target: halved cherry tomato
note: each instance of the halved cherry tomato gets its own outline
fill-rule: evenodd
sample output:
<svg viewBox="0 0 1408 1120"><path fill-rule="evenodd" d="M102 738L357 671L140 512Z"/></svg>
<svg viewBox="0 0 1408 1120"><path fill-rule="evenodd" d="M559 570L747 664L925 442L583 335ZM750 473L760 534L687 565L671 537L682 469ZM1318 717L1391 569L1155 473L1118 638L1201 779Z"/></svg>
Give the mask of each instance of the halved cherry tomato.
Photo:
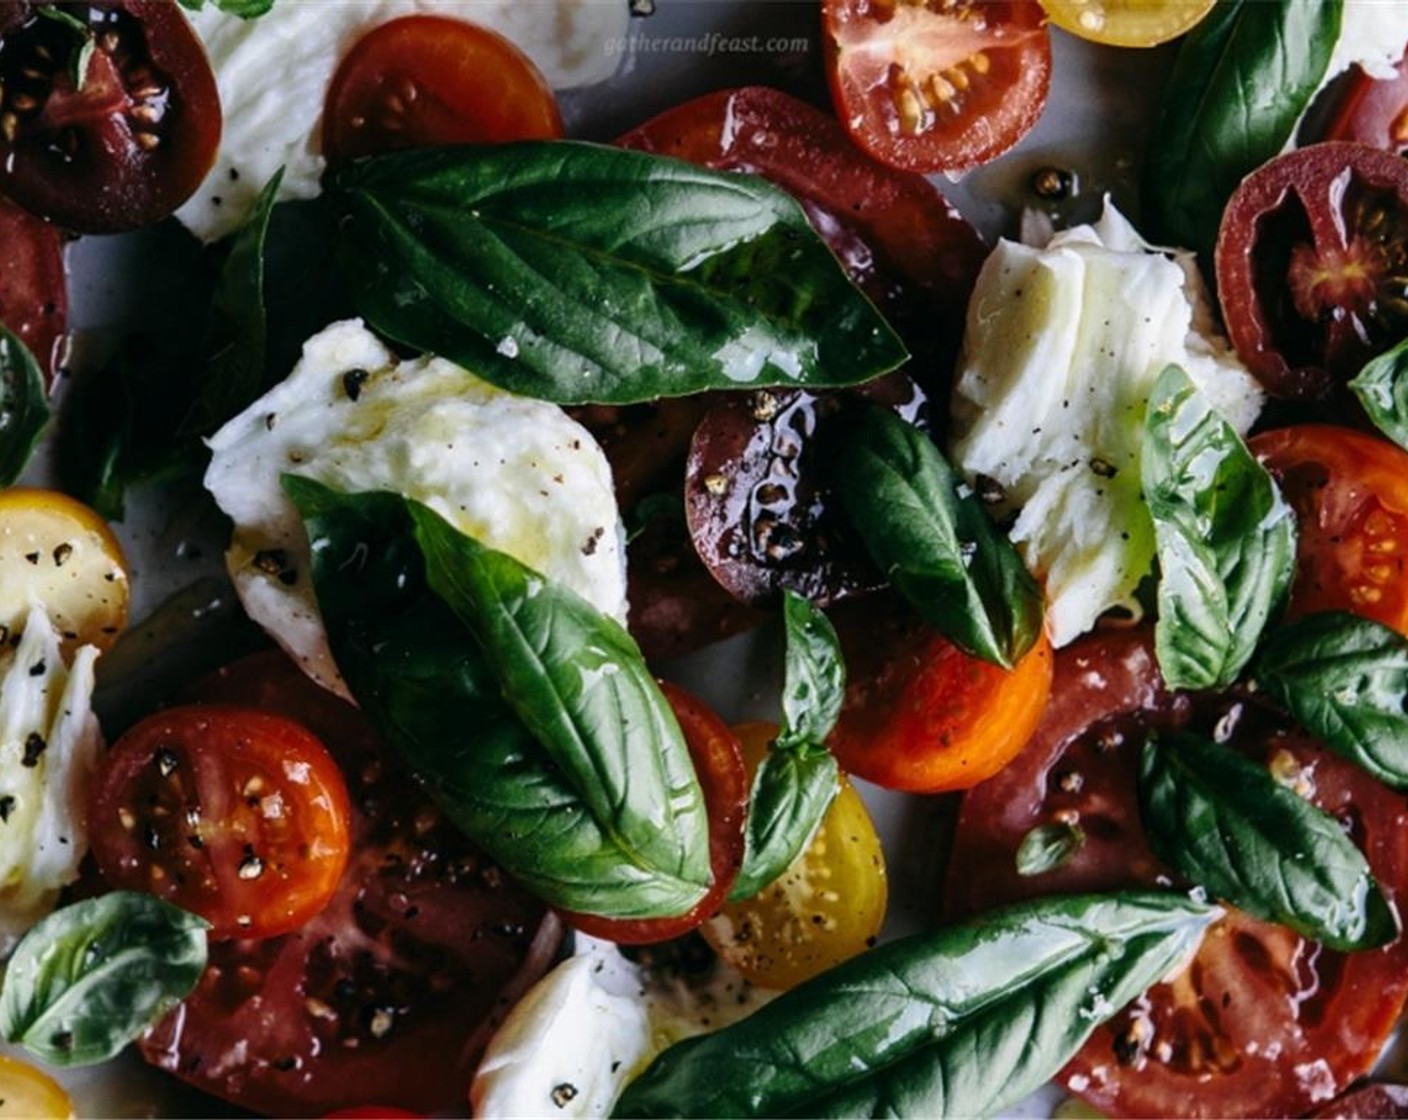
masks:
<svg viewBox="0 0 1408 1120"><path fill-rule="evenodd" d="M661 681L661 687L679 723L704 795L708 818L712 884L702 900L682 916L669 918L628 920L565 912L567 920L582 932L624 944L648 944L673 939L699 926L726 899L741 866L750 786L739 740L723 721L701 701L676 685Z"/></svg>
<svg viewBox="0 0 1408 1120"><path fill-rule="evenodd" d="M1325 610L1352 610L1408 635L1408 453L1385 440L1350 429L1326 425L1301 425L1262 433L1251 440L1251 448L1271 472L1298 516L1297 571L1288 608L1290 617Z"/></svg>
<svg viewBox="0 0 1408 1120"><path fill-rule="evenodd" d="M346 785L336 764L316 737L293 720L245 708L193 705L151 715L125 733L107 755L92 797L93 854L104 877L115 888L149 891L209 920L211 938L266 938L300 928L324 908L337 889L349 854L349 810Z"/></svg>
<svg viewBox="0 0 1408 1120"><path fill-rule="evenodd" d="M823 0L823 14L829 82L837 114L856 143L873 157L897 168L925 172L966 169L992 160L1016 144L1033 126L1045 105L1050 84L1051 48L1045 13L1037 0Z"/></svg>
<svg viewBox="0 0 1408 1120"><path fill-rule="evenodd" d="M1327 750L1251 695L1200 696L1165 692L1155 662L1151 632L1147 628L1090 634L1058 652L1052 701L1029 745L1007 769L964 795L946 879L947 910L955 918L1026 897L1170 885L1170 872L1155 858L1142 832L1136 791L1139 749L1150 730L1184 727L1228 740L1338 819L1358 844L1390 900L1408 897L1408 801ZM1231 910L1210 929L1193 961L1169 983L1157 985L1099 1028L1058 1080L1109 1116L1299 1116L1333 1096L1373 1065L1408 996L1408 939L1402 935L1382 949L1345 954L1323 949L1286 929ZM1035 876L1019 874L1014 854L1032 828L1060 822L1077 825L1084 838L1065 863Z"/></svg>
<svg viewBox="0 0 1408 1120"><path fill-rule="evenodd" d="M854 785L842 774L838 792L809 843L789 868L754 898L727 902L700 929L717 954L753 985L775 989L788 989L874 946L885 917L888 889L884 855L872 820ZM735 729L743 746L750 773L755 771L777 733L776 725L750 722Z"/></svg>
<svg viewBox="0 0 1408 1120"><path fill-rule="evenodd" d="M1325 125L1316 131L1315 139L1359 142L1387 150L1401 156L1408 148L1408 57L1396 64L1396 75L1390 78L1372 78L1358 65L1339 83L1333 111Z"/></svg>
<svg viewBox="0 0 1408 1120"><path fill-rule="evenodd" d="M342 61L329 87L323 121L323 148L330 162L405 148L463 143L489 143L562 137L563 127L553 92L535 65L517 46L496 32L464 20L425 15L404 17L378 26L361 38Z"/></svg>
<svg viewBox="0 0 1408 1120"><path fill-rule="evenodd" d="M26 344L51 386L65 355L67 300L62 238L57 228L0 197L0 245L5 246L0 258L0 321Z"/></svg>
<svg viewBox="0 0 1408 1120"><path fill-rule="evenodd" d="M1408 1086L1389 1083L1376 1083L1351 1091L1313 1113L1313 1117L1337 1120L1403 1120L1408 1117Z"/></svg>
<svg viewBox="0 0 1408 1120"><path fill-rule="evenodd" d="M1301 400L1322 398L1361 370L1363 363L1408 335L1408 162L1388 152L1358 144L1334 142L1314 145L1282 155L1251 173L1234 192L1224 211L1214 255L1218 292L1229 336L1239 358L1274 396Z"/></svg>
<svg viewBox="0 0 1408 1120"><path fill-rule="evenodd" d="M202 47L178 6L166 0L102 0L90 3L43 4L22 0L6 5L0 27L0 190L30 211L78 233L114 232L150 224L170 214L197 188L214 161L221 129L221 110L215 80ZM74 60L81 59L87 41L92 47L78 85L73 78Z"/></svg>
<svg viewBox="0 0 1408 1120"><path fill-rule="evenodd" d="M66 1091L48 1075L29 1063L7 1056L0 1055L0 1120L70 1120L77 1115L73 1102Z"/></svg>
<svg viewBox="0 0 1408 1120"><path fill-rule="evenodd" d="M1052 23L1075 35L1093 42L1114 46L1144 48L1164 43L1190 30L1212 10L1215 0L1040 0Z"/></svg>
<svg viewBox="0 0 1408 1120"><path fill-rule="evenodd" d="M296 720L313 731L339 763L351 792L352 852L338 891L330 904L302 929L273 939L216 941L197 989L139 1043L144 1058L197 1087L265 1115L310 1116L374 1101L427 1114L462 1111L476 1061L499 1019L552 962L561 939L561 922L464 840L377 739L359 711L311 682L280 652L247 658L196 686L195 699L248 706Z"/></svg>
<svg viewBox="0 0 1408 1120"><path fill-rule="evenodd" d="M1045 636L1009 671L970 655L912 618L912 613L895 603L880 607L873 599L840 607L833 614L848 668L845 705L829 743L844 770L887 788L930 793L968 788L997 772L1021 750L1041 716L1051 688L1053 652Z"/></svg>

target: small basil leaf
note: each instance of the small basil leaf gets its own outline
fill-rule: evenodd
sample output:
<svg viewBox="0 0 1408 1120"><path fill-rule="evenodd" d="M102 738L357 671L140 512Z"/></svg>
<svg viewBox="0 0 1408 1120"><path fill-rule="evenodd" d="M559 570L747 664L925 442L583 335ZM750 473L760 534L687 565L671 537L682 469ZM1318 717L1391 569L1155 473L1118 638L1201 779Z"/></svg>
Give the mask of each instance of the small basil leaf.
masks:
<svg viewBox="0 0 1408 1120"><path fill-rule="evenodd" d="M380 331L403 343L450 358L509 391L561 403L626 403L717 388L775 385L833 386L863 382L897 367L908 356L897 336L848 278L793 199L758 177L710 171L659 156L578 142L534 142L502 146L468 146L400 152L350 163L331 174L328 187L343 213L341 253L359 311Z"/></svg>
<svg viewBox="0 0 1408 1120"><path fill-rule="evenodd" d="M1408 641L1395 631L1369 619L1346 612L1326 612L1308 615L1277 628L1269 635L1254 664L1258 684L1331 749L1363 767L1376 778L1395 789L1408 790Z"/></svg>
<svg viewBox="0 0 1408 1120"><path fill-rule="evenodd" d="M786 588L783 599L783 615L786 636L784 682L782 694L783 723L775 745L781 749L819 750L839 719L845 692L845 666L835 629L825 614L796 592Z"/></svg>
<svg viewBox="0 0 1408 1120"><path fill-rule="evenodd" d="M1218 911L1172 894L1131 893L1044 899L994 912L977 921L881 946L789 991L736 1025L680 1043L663 1052L623 1094L614 1114L621 1117L982 1116L1006 1107L1054 1075L1097 1026L1191 955Z"/></svg>
<svg viewBox="0 0 1408 1120"><path fill-rule="evenodd" d="M250 20L266 14L273 7L275 0L211 0L212 4L221 11L245 20ZM201 11L208 0L178 0L182 7L192 11Z"/></svg>
<svg viewBox="0 0 1408 1120"><path fill-rule="evenodd" d="M1270 475L1180 368L1170 365L1159 377L1150 396L1141 466L1145 499L1154 522L1160 573L1155 641L1160 670L1172 688L1224 687L1232 682L1246 665L1267 622L1284 600L1294 573L1296 538L1294 515Z"/></svg>
<svg viewBox="0 0 1408 1120"><path fill-rule="evenodd" d="M70 79L76 92L83 92L88 65L95 47L95 35L88 23L62 8L52 5L46 5L38 8L37 15L52 21L70 35L68 66Z"/></svg>
<svg viewBox="0 0 1408 1120"><path fill-rule="evenodd" d="M0 1033L49 1064L63 1066L94 1064L111 1058L193 990L206 964L208 922L148 894L117 892L65 906L40 921L21 939L7 965L0 995Z"/></svg>
<svg viewBox="0 0 1408 1120"><path fill-rule="evenodd" d="M1280 923L1313 940L1339 950L1368 949L1385 943L1397 935L1396 921L1365 860L1337 820L1275 781L1267 769L1229 749L1194 734L1173 734L1145 744L1140 758L1139 795L1146 831L1154 852L1181 874L1219 898L1259 918Z"/></svg>
<svg viewBox="0 0 1408 1120"><path fill-rule="evenodd" d="M652 521L657 519L672 521L683 529L687 524L682 494L677 492L667 493L649 494L624 513L625 540L628 545L637 539Z"/></svg>
<svg viewBox="0 0 1408 1120"><path fill-rule="evenodd" d="M1358 375L1348 383L1368 415L1381 432L1401 447L1408 448L1408 338L1390 350L1366 363Z"/></svg>
<svg viewBox="0 0 1408 1120"><path fill-rule="evenodd" d="M1030 877L1048 873L1066 864L1085 842L1084 831L1077 825L1065 821L1034 827L1022 839L1015 854L1016 869L1019 875Z"/></svg>
<svg viewBox="0 0 1408 1120"><path fill-rule="evenodd" d="M762 760L754 777L745 832L745 850L743 863L729 897L733 900L751 898L783 874L809 843L839 789L839 769L833 756L824 750L808 753L774 747Z"/></svg>
<svg viewBox="0 0 1408 1120"><path fill-rule="evenodd" d="M872 557L897 590L933 628L973 655L1010 669L1035 643L1042 625L1042 593L1008 540L997 530L976 495L958 493L959 479L929 438L887 410L876 407L864 411L837 447L833 479L848 516L861 534Z"/></svg>
<svg viewBox="0 0 1408 1120"><path fill-rule="evenodd" d="M9 330L0 325L0 487L14 483L25 469L50 416L43 376L37 363L23 342Z"/></svg>

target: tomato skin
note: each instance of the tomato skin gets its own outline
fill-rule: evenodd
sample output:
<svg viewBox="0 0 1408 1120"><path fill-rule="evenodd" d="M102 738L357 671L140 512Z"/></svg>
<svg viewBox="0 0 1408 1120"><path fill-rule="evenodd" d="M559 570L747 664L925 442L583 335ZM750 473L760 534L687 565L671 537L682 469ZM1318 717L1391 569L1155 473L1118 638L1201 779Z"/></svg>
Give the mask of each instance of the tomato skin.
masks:
<svg viewBox="0 0 1408 1120"><path fill-rule="evenodd" d="M72 1100L64 1089L49 1075L30 1063L7 1055L0 1055L0 1120L13 1117L19 1120L73 1120L77 1113Z"/></svg>
<svg viewBox="0 0 1408 1120"><path fill-rule="evenodd" d="M651 944L676 938L698 927L726 899L741 866L750 785L739 739L707 705L683 689L664 681L659 684L681 727L704 794L708 814L710 862L714 880L703 898L685 914L676 917L652 919L616 919L565 911L562 916L579 931L622 944Z"/></svg>
<svg viewBox="0 0 1408 1120"><path fill-rule="evenodd" d="M1215 0L1040 0L1053 24L1070 33L1097 43L1125 47L1147 48L1166 42L1186 32L1202 20L1213 7Z"/></svg>
<svg viewBox="0 0 1408 1120"><path fill-rule="evenodd" d="M1383 439L1347 428L1325 425L1299 425L1258 434L1249 442L1253 451L1272 473L1298 517L1297 570L1287 610L1289 618L1324 610L1351 610L1408 635L1408 486L1408 453Z"/></svg>
<svg viewBox="0 0 1408 1120"><path fill-rule="evenodd" d="M329 86L323 120L323 150L332 164L360 156L413 147L560 138L564 131L555 98L543 75L517 46L496 32L466 21L436 15L406 16L377 26L361 38L344 57Z"/></svg>
<svg viewBox="0 0 1408 1120"><path fill-rule="evenodd" d="M24 342L46 376L46 384L51 387L66 354L67 293L62 238L57 228L0 197L0 243L6 247L0 259L0 321Z"/></svg>
<svg viewBox="0 0 1408 1120"><path fill-rule="evenodd" d="M178 6L166 0L106 0L63 7L92 28L95 44L80 89L76 89L65 61L73 34L36 12L42 5L24 0L11 5L0 20L0 77L6 96L0 111L0 191L32 212L79 233L108 233L137 228L165 218L196 190L215 159L221 128L220 104L215 80L202 47Z"/></svg>
<svg viewBox="0 0 1408 1120"><path fill-rule="evenodd" d="M1359 66L1353 67L1327 124L1319 130L1316 139L1358 142L1377 147L1401 156L1408 148L1408 57L1396 63L1394 78L1372 78Z"/></svg>
<svg viewBox="0 0 1408 1120"><path fill-rule="evenodd" d="M941 6L890 0L822 0L828 79L836 112L854 141L869 155L893 167L924 173L966 169L988 162L1011 148L1034 126L1045 105L1050 86L1051 48L1045 13L1037 0L964 0Z"/></svg>
<svg viewBox="0 0 1408 1120"><path fill-rule="evenodd" d="M1337 1120L1401 1120L1408 1117L1408 1086L1388 1083L1369 1084L1348 1093L1313 1113L1313 1117Z"/></svg>

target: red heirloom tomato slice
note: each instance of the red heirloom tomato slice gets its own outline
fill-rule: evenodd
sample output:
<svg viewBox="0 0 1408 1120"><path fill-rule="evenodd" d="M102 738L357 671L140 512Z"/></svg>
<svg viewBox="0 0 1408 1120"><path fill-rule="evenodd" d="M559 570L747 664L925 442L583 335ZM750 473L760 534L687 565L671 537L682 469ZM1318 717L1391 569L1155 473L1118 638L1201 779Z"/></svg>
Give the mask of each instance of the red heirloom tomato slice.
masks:
<svg viewBox="0 0 1408 1120"><path fill-rule="evenodd" d="M875 158L896 167L921 172L964 169L990 161L1013 146L1034 125L1046 102L1050 83L1051 49L1046 14L1037 0L823 0L823 18L830 87L838 115L854 141Z"/></svg>
<svg viewBox="0 0 1408 1120"><path fill-rule="evenodd" d="M397 149L463 143L489 143L562 137L563 128L555 98L543 75L521 50L498 33L464 20L425 15L404 17L376 27L356 43L339 66L327 92L323 132L323 149L331 162Z"/></svg>
<svg viewBox="0 0 1408 1120"><path fill-rule="evenodd" d="M1379 79L1371 77L1358 66L1353 67L1351 74L1342 80L1332 113L1323 128L1317 129L1317 139L1360 142L1401 155L1408 150L1408 58L1397 63L1395 77Z"/></svg>
<svg viewBox="0 0 1408 1120"><path fill-rule="evenodd" d="M213 163L220 135L221 113L215 81L202 47L178 6L168 0L96 0L90 3L39 4L24 0L9 5L0 22L0 190L30 211L80 233L114 232L150 224L170 214L196 189ZM74 82L75 60L82 60L85 43L92 44L79 83Z"/></svg>
<svg viewBox="0 0 1408 1120"><path fill-rule="evenodd" d="M1313 1113L1313 1117L1337 1120L1401 1120L1408 1117L1408 1086L1388 1083L1369 1084L1348 1093Z"/></svg>
<svg viewBox="0 0 1408 1120"><path fill-rule="evenodd" d="M213 939L236 937L263 938L297 929L316 915L334 895L347 862L349 810L346 785L337 764L314 735L294 721L243 707L179 707L152 715L125 733L107 754L90 803L93 853L105 880L116 888L151 892L209 920Z"/></svg>
<svg viewBox="0 0 1408 1120"><path fill-rule="evenodd" d="M1318 399L1357 374L1365 361L1408 336L1408 162L1388 152L1358 144L1332 142L1314 145L1277 157L1249 175L1234 192L1224 211L1215 252L1218 293L1229 336L1239 358L1274 396L1297 399Z"/></svg>
<svg viewBox="0 0 1408 1120"><path fill-rule="evenodd" d="M1032 896L1169 885L1169 874L1153 855L1142 832L1135 788L1138 752L1149 730L1183 726L1224 737L1340 820L1362 850L1390 900L1408 892L1408 802L1249 697L1170 695L1161 686L1148 629L1089 635L1057 654L1052 700L1028 746L1008 768L964 795L946 881L947 909L955 917ZM1290 931L1232 910L1212 927L1190 965L1169 983L1158 984L1096 1031L1059 1079L1105 1114L1127 1116L1298 1116L1327 1101L1370 1068L1398 1018L1408 991L1408 940L1401 936L1381 949L1345 954L1321 948ZM1022 876L1014 854L1032 828L1063 822L1078 826L1084 838L1065 863L1041 874Z"/></svg>
<svg viewBox="0 0 1408 1120"><path fill-rule="evenodd" d="M724 903L741 867L750 784L741 744L736 734L706 704L679 687L663 681L660 685L682 729L704 796L708 815L710 860L714 880L704 897L687 914L670 918L629 920L566 912L565 917L581 932L625 944L649 944L673 939L698 927Z"/></svg>
<svg viewBox="0 0 1408 1120"><path fill-rule="evenodd" d="M63 359L67 309L66 286L61 234L57 228L0 198L0 245L5 246L0 258L0 321L24 342L51 384Z"/></svg>
<svg viewBox="0 0 1408 1120"><path fill-rule="evenodd" d="M204 1090L266 1115L312 1116L373 1101L422 1113L462 1111L475 1062L502 1014L549 967L561 938L561 922L472 847L438 812L354 708L308 681L284 655L271 652L242 661L196 687L196 700L252 707L299 721L319 737L343 769L351 796L352 844L348 868L332 901L303 929L271 939L216 941L198 988L139 1043L144 1058Z"/></svg>
<svg viewBox="0 0 1408 1120"><path fill-rule="evenodd" d="M1250 441L1254 452L1272 473L1298 516L1297 571L1288 610L1291 616L1328 610L1352 610L1408 635L1408 460L1408 453L1383 439L1346 428L1326 425L1300 425L1259 434Z"/></svg>

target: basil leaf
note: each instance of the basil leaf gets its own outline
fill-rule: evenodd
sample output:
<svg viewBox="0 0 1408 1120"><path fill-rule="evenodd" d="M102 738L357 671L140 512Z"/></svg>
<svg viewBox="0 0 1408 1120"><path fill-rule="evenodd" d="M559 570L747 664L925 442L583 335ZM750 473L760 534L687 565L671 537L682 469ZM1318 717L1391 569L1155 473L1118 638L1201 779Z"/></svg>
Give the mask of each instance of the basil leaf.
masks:
<svg viewBox="0 0 1408 1120"><path fill-rule="evenodd" d="M1141 810L1151 846L1159 857L1214 896L1264 920L1279 922L1304 936L1339 950L1371 949L1396 937L1397 923L1364 858L1336 819L1277 782L1265 767L1198 735L1179 733L1145 743L1140 760L1139 791Z"/></svg>
<svg viewBox="0 0 1408 1120"><path fill-rule="evenodd" d="M833 756L824 750L807 753L773 747L761 761L753 781L745 833L744 861L728 897L732 900L752 898L783 874L807 846L839 789L839 768Z"/></svg>
<svg viewBox="0 0 1408 1120"><path fill-rule="evenodd" d="M211 0L213 6L226 13L247 20L254 19L267 13L273 7L275 0ZM192 11L201 11L204 7L207 0L178 0L182 7Z"/></svg>
<svg viewBox="0 0 1408 1120"><path fill-rule="evenodd" d="M826 615L804 597L786 588L783 594L783 616L786 635L784 681L782 692L783 723L775 745L780 749L817 750L830 734L840 716L845 690L845 666L836 632Z"/></svg>
<svg viewBox="0 0 1408 1120"><path fill-rule="evenodd" d="M668 520L685 532L687 524L682 494L676 492L655 492L644 497L623 514L625 540L628 545L637 539L655 519Z"/></svg>
<svg viewBox="0 0 1408 1120"><path fill-rule="evenodd" d="M0 1033L49 1064L63 1066L92 1064L110 1059L194 989L207 961L207 922L153 896L134 892L116 892L65 906L40 921L21 939L7 965L0 995Z"/></svg>
<svg viewBox="0 0 1408 1120"><path fill-rule="evenodd" d="M663 157L580 142L533 142L502 146L467 146L400 152L354 162L331 173L328 186L343 213L341 253L359 311L377 330L401 342L452 359L506 390L561 403L626 403L717 388L775 385L836 386L863 382L897 367L908 357L898 337L848 278L792 198L758 177L711 171Z"/></svg>
<svg viewBox="0 0 1408 1120"><path fill-rule="evenodd" d="M1170 688L1224 687L1232 682L1246 665L1269 618L1282 605L1294 574L1296 535L1294 515L1267 471L1178 366L1169 366L1159 377L1150 396L1141 465L1145 499L1154 522L1160 576L1155 643L1160 668Z"/></svg>
<svg viewBox="0 0 1408 1120"><path fill-rule="evenodd" d="M626 1117L721 1116L968 1116L989 1114L1011 1104L1054 1075L1098 1025L1192 954L1217 911L1175 894L1141 893L1042 899L995 912L974 922L880 946L778 997L736 1025L679 1043L662 1053L621 1097L614 1115Z"/></svg>
<svg viewBox="0 0 1408 1120"><path fill-rule="evenodd" d="M36 361L23 342L7 328L0 326L0 487L14 483L24 471L50 417L43 375Z"/></svg>
<svg viewBox="0 0 1408 1120"><path fill-rule="evenodd" d="M1395 631L1375 621L1347 612L1323 612L1299 618L1271 632L1254 665L1257 684L1330 748L1364 768L1378 780L1395 789L1408 790L1408 641Z"/></svg>
<svg viewBox="0 0 1408 1120"><path fill-rule="evenodd" d="M1077 825L1066 821L1034 827L1022 839L1015 854L1015 863L1018 874L1027 877L1044 874L1063 866L1078 851L1085 841L1084 831Z"/></svg>
<svg viewBox="0 0 1408 1120"><path fill-rule="evenodd" d="M1394 347L1366 363L1358 375L1348 383L1371 420L1381 432L1401 447L1408 448L1408 338Z"/></svg>
<svg viewBox="0 0 1408 1120"><path fill-rule="evenodd" d="M83 92L89 62L96 47L94 31L86 22L64 9L53 5L40 6L36 14L40 17L49 19L64 30L70 37L67 67L75 92Z"/></svg>
<svg viewBox="0 0 1408 1120"><path fill-rule="evenodd" d="M884 408L873 407L862 413L835 448L836 464L832 478L850 520L860 532L873 559L895 587L933 628L973 655L1010 669L1031 647L1041 630L1043 602L1040 590L1009 541L998 531L975 494L958 495L959 479L929 438Z"/></svg>
<svg viewBox="0 0 1408 1120"><path fill-rule="evenodd" d="M1160 139L1150 147L1143 188L1147 232L1157 241L1192 248L1209 267L1224 208L1241 179L1280 151L1325 75L1341 26L1342 0L1227 0L1216 5L1182 42L1166 91L1161 115L1152 133Z"/></svg>
<svg viewBox="0 0 1408 1120"><path fill-rule="evenodd" d="M700 794L677 730L660 732L662 714L641 698L643 666L630 661L618 626L591 616L590 608L511 561L464 538L423 509L389 492L345 496L309 479L285 476L284 488L301 512L312 546L312 575L335 658L359 704L455 823L508 872L554 906L626 919L671 916L686 912L703 896L708 882L707 833ZM512 659L511 643L530 631L549 664L535 678L526 658L501 679L490 665ZM544 704L533 720L570 739L544 745L529 730L504 693L519 702ZM483 623L497 649L490 655L456 613L461 610ZM450 586L451 604L434 592L430 581ZM533 589L538 599L526 603L513 597ZM475 567L469 574L444 571L461 564Z"/></svg>

